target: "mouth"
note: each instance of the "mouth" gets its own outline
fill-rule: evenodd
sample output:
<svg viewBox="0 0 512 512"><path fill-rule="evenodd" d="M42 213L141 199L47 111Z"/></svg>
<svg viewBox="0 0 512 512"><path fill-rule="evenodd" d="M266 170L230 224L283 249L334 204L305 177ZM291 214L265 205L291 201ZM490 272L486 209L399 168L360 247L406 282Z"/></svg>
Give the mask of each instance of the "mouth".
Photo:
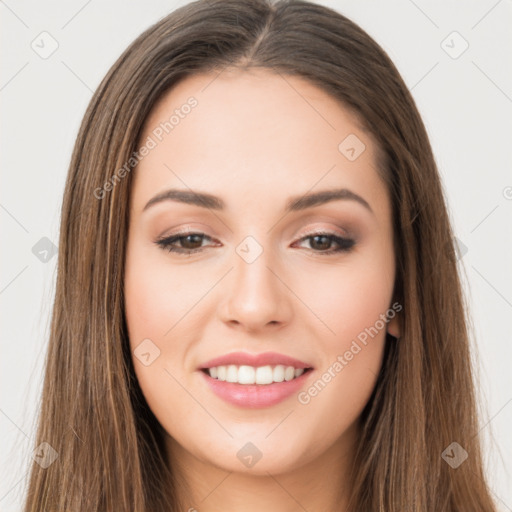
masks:
<svg viewBox="0 0 512 512"><path fill-rule="evenodd" d="M312 365L291 357L280 354L269 352L255 355L239 352L216 358L205 363L198 368L204 379L210 391L226 402L244 408L260 408L269 407L283 401L299 392L309 378L314 369Z"/></svg>

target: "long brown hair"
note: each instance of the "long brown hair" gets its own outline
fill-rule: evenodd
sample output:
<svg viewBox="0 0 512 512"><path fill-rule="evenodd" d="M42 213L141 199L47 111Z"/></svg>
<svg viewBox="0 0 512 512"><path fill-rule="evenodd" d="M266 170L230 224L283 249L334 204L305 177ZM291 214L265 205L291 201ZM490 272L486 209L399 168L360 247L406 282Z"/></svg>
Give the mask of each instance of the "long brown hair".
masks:
<svg viewBox="0 0 512 512"><path fill-rule="evenodd" d="M178 478L164 456L164 432L145 401L134 374L124 314L123 280L132 169L126 165L138 147L143 124L156 101L180 80L195 73L257 67L306 78L354 112L377 141L381 152L380 169L392 201L397 273L394 298L404 306L400 340L387 339L383 365L374 391L361 417L361 435L354 468L350 511L363 512L495 511L484 476L478 435L476 403L469 347L468 318L457 267L457 257L443 191L426 130L409 91L386 53L358 25L329 8L300 0L199 0L176 10L141 34L118 59L93 95L82 122L71 159L63 201L56 290L36 446L47 442L59 456L46 468L33 462L24 511L60 511L123 510L138 511L179 510L175 492ZM469 456L455 469L442 454L455 441Z"/></svg>

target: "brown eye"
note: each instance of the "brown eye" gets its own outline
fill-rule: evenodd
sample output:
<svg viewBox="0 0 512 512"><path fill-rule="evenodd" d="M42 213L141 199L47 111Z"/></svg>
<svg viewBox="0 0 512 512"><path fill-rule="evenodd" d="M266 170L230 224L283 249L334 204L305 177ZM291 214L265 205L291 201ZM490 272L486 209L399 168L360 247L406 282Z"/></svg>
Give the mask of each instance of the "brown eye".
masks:
<svg viewBox="0 0 512 512"><path fill-rule="evenodd" d="M199 244L199 248L202 244L203 239L202 235L196 234L189 234L191 235L187 235L179 237L178 240L180 241L182 248L187 249L187 250L192 249L192 250L198 248L197 244Z"/></svg>
<svg viewBox="0 0 512 512"><path fill-rule="evenodd" d="M312 237L310 237L310 244L313 249L326 250L330 249L330 247L333 243L333 239L327 236L323 235L316 235Z"/></svg>
<svg viewBox="0 0 512 512"><path fill-rule="evenodd" d="M315 252L322 255L329 255L341 252L347 252L355 245L355 241L351 239L341 237L332 233L315 233L302 238L301 241L309 240L310 248ZM331 249L331 248L334 243L337 248Z"/></svg>
<svg viewBox="0 0 512 512"><path fill-rule="evenodd" d="M202 243L204 239L211 240L211 238L202 233L180 233L182 234L173 235L156 241L158 246L165 250L182 254L191 254L200 251L202 248ZM176 246L177 242L181 246Z"/></svg>

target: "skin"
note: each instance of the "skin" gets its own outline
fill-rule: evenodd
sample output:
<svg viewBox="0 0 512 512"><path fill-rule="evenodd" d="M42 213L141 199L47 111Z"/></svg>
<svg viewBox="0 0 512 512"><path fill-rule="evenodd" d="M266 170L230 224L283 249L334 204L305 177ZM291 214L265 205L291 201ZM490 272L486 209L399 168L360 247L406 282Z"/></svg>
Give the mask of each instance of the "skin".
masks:
<svg viewBox="0 0 512 512"><path fill-rule="evenodd" d="M344 510L358 431L357 421L372 392L382 361L386 330L399 337L398 314L306 405L299 402L296 394L269 408L249 409L226 403L209 390L197 368L209 359L235 351L254 353L273 351L292 356L314 367L302 389L308 389L351 345L361 331L373 325L392 305L395 270L390 198L376 170L377 145L352 114L330 95L303 79L266 71L224 71L220 74L203 74L186 78L163 97L146 120L142 142L192 95L199 103L138 165L133 182L125 273L125 307L132 353L144 339L149 339L161 352L147 367L134 355L135 372L148 404L165 431L167 456L182 478L179 494L185 510L216 511L294 511L301 506L309 511ZM336 200L306 210L282 214L289 197L343 186L367 200L372 212L354 200ZM170 187L205 192L221 197L227 205L223 212L166 200L143 210L149 199ZM190 256L172 253L156 245L156 239L183 231L204 233L211 239L182 240L180 247L202 247L201 251ZM356 240L351 252L321 254L337 248L336 241L305 239L308 234L325 231ZM367 147L355 161L349 161L337 146L350 134L355 134ZM250 234L264 250L250 265L238 255L236 248ZM263 455L251 469L243 466L236 453L250 441Z"/></svg>

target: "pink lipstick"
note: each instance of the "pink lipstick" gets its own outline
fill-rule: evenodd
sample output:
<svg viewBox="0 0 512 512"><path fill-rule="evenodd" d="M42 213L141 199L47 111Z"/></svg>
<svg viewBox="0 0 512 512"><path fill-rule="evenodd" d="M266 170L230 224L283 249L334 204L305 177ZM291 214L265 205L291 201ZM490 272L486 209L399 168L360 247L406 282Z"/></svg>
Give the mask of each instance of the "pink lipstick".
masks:
<svg viewBox="0 0 512 512"><path fill-rule="evenodd" d="M210 389L218 396L227 402L241 407L252 408L262 408L271 406L283 401L301 389L313 368L310 364L289 356L272 352L253 354L242 352L236 352L215 358L204 363L198 368Z"/></svg>

